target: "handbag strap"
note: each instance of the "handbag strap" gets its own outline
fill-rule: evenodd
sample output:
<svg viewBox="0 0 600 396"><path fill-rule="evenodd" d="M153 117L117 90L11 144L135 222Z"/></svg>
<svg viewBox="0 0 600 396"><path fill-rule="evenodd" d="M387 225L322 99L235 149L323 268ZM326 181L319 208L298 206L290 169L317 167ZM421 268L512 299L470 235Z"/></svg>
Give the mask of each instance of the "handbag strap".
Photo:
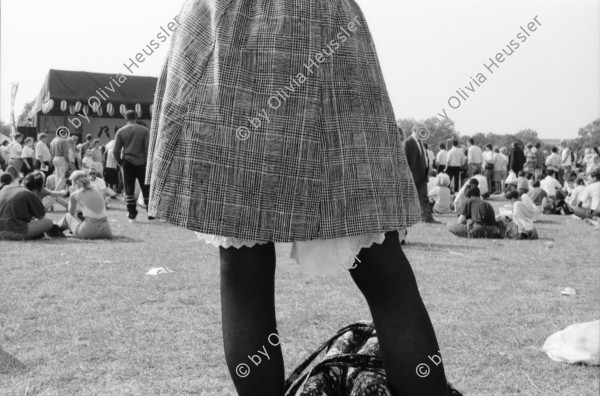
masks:
<svg viewBox="0 0 600 396"><path fill-rule="evenodd" d="M292 372L285 382L286 395L287 393L292 391L292 386L295 382L302 383L303 381L313 370L310 371L301 376L302 372L308 367L323 350L329 349L334 342L341 336L349 331L362 336L358 343L361 344L371 335L374 329L373 323L354 323L339 330L335 335L325 342ZM335 358L327 359L320 363L321 364Z"/></svg>

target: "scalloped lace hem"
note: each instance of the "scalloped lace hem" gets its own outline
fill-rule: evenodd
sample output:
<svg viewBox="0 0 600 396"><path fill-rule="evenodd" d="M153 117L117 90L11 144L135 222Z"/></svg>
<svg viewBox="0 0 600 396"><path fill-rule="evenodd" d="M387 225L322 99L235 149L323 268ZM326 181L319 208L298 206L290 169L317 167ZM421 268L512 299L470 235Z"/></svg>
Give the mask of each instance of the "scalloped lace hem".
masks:
<svg viewBox="0 0 600 396"><path fill-rule="evenodd" d="M299 265L303 273L312 276L326 276L331 275L341 270L349 270L354 268L361 262L357 257L362 248L368 248L375 244L382 244L385 238L384 232L363 235L320 240L294 242L290 255ZM229 248L253 247L258 244L265 244L269 241L254 241L213 235L196 232L197 237L211 246ZM398 230L400 243L406 237L406 230Z"/></svg>

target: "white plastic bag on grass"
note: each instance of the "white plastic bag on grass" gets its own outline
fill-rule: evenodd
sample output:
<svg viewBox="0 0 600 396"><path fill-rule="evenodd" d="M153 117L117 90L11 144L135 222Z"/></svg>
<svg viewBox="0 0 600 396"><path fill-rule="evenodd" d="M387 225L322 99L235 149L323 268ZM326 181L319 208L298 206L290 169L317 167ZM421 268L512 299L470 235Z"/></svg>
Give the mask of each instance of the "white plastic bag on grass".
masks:
<svg viewBox="0 0 600 396"><path fill-rule="evenodd" d="M551 335L544 343L543 348L550 358L556 361L569 363L573 364L578 363L584 363L590 365L600 365L600 319L593 322L580 323L569 326L565 329Z"/></svg>
<svg viewBox="0 0 600 396"><path fill-rule="evenodd" d="M515 182L517 178L517 176L514 171L510 170L507 177L505 181L505 184L509 184Z"/></svg>

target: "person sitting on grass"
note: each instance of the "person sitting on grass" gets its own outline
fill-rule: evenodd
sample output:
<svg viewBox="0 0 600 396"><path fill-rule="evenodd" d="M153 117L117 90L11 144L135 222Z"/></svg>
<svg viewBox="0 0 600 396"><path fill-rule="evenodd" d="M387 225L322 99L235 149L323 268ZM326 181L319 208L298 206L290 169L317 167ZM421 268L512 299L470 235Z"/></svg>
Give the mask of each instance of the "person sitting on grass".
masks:
<svg viewBox="0 0 600 396"><path fill-rule="evenodd" d="M97 239L112 238L112 233L106 215L105 202L102 193L91 186L90 181L84 171L74 171L69 178L76 191L71 194L69 202L69 211L58 224L61 230L70 230L75 237L81 239ZM79 207L84 217L83 221L78 218L77 213Z"/></svg>
<svg viewBox="0 0 600 396"><path fill-rule="evenodd" d="M519 195L520 196L524 194L527 194L529 190L529 182L525 172L523 171L518 171L518 176L516 180L516 185L517 191Z"/></svg>
<svg viewBox="0 0 600 396"><path fill-rule="evenodd" d="M13 180L13 178L11 174L7 173L4 173L0 175L0 191L6 186L12 184Z"/></svg>
<svg viewBox="0 0 600 396"><path fill-rule="evenodd" d="M52 203L56 202L60 203L67 208L66 201L62 198L68 194L68 190L64 190L54 191L54 189L49 189L43 186L42 189L38 191L37 190L33 191L38 197L44 206L47 211L52 208ZM41 178L43 179L42 185L44 186L45 182L45 174L40 171L35 171L33 172L41 174ZM50 201L51 203L48 208L47 205Z"/></svg>
<svg viewBox="0 0 600 396"><path fill-rule="evenodd" d="M600 166L590 173L588 184L582 192L580 198L580 200L577 206L571 208L571 209L575 215L582 219L589 219L600 216Z"/></svg>
<svg viewBox="0 0 600 396"><path fill-rule="evenodd" d="M486 238L490 239L499 237L500 231L496 224L495 213L493 207L488 203L482 200L480 192L478 187L467 187L465 193L468 198L463 207L460 213L458 223L448 223L447 228L449 232L459 237L466 238Z"/></svg>
<svg viewBox="0 0 600 396"><path fill-rule="evenodd" d="M448 214L452 213L452 206L450 186L450 179L448 175L444 173L441 173L437 175L435 182L436 182L436 186L431 189L428 194L429 200L432 207L432 212L435 214Z"/></svg>
<svg viewBox="0 0 600 396"><path fill-rule="evenodd" d="M23 175L12 165L11 165L9 166L8 166L4 174L9 175L11 176L11 180L12 181L8 182L8 179L6 179L9 184L6 185L14 185L19 186L22 179L23 179Z"/></svg>
<svg viewBox="0 0 600 396"><path fill-rule="evenodd" d="M577 207L580 201L581 195L581 194L586 187L585 183L583 179L584 178L576 178L575 183L574 181L574 186L571 190L570 194L566 203L572 207Z"/></svg>
<svg viewBox="0 0 600 396"><path fill-rule="evenodd" d="M548 197L547 200L547 204L544 208L544 212L550 214L560 214L561 208L561 201L564 202L564 194L561 193L560 196L557 196L558 192L562 190L562 186L555 177L556 172L552 169L547 169L547 175L540 182L540 186L546 193Z"/></svg>
<svg viewBox="0 0 600 396"><path fill-rule="evenodd" d="M474 171L473 169L473 174L472 179L476 179L478 182L478 187L482 199L487 200L490 196L490 186L488 185L488 181L486 177L482 175L481 170L479 169L475 169Z"/></svg>
<svg viewBox="0 0 600 396"><path fill-rule="evenodd" d="M532 189L527 194L531 199L536 208L537 213L535 222L539 219L539 215L543 213L543 209L546 204L547 194L544 190L540 188L540 180L535 180L532 185Z"/></svg>
<svg viewBox="0 0 600 396"><path fill-rule="evenodd" d="M534 230L533 223L537 221L540 212L530 195L528 194L519 195L518 191L513 191L507 194L507 198L511 204L503 206L500 211L501 216L507 208L510 213L509 217L513 220L518 227L521 233Z"/></svg>
<svg viewBox="0 0 600 396"><path fill-rule="evenodd" d="M430 170L429 172L429 176L427 185L427 189L428 193L434 188L437 186L437 178L438 174L436 170Z"/></svg>
<svg viewBox="0 0 600 396"><path fill-rule="evenodd" d="M57 203L62 206L63 206L66 211L68 208L68 202L64 198L68 193L68 189L62 190L56 190L56 178L55 174L51 174L51 175L47 177L45 183L45 187L42 192L42 202L47 211L54 211L54 204Z"/></svg>
<svg viewBox="0 0 600 396"><path fill-rule="evenodd" d="M107 209L110 202L111 198L115 197L116 193L111 189L107 187L106 182L102 178L98 177L98 172L95 168L88 169L88 176L91 187L101 192L104 198Z"/></svg>
<svg viewBox="0 0 600 396"><path fill-rule="evenodd" d="M14 182L4 187L0 192L0 239L17 241L18 240L29 240L43 237L45 233L56 229L52 220L45 217L45 208L36 194L42 190L44 181L41 173L36 172L28 175L24 180L22 186Z"/></svg>
<svg viewBox="0 0 600 396"><path fill-rule="evenodd" d="M465 185L464 184L458 193L457 193L453 203L455 212L460 213L464 204L468 199L466 195L466 189L470 187L478 187L479 183L477 179L472 178L467 181Z"/></svg>

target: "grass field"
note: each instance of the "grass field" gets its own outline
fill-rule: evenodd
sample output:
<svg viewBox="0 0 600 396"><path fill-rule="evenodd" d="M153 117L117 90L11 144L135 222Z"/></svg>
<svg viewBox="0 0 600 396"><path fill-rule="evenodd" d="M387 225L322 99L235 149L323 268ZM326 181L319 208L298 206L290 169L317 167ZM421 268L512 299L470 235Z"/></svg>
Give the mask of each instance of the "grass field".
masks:
<svg viewBox="0 0 600 396"><path fill-rule="evenodd" d="M0 395L234 395L222 353L218 277L218 250L198 241L193 233L158 222L128 224L123 205L109 211L110 223L117 238L112 241L79 241L69 238L20 243L0 242ZM564 364L551 361L540 348L549 335L574 323L599 319L599 234L580 221L564 216L545 216L538 225L540 241L496 241L458 239L447 233L443 225L418 225L410 229L405 251L411 262L437 333L449 380L466 395L599 395L599 368ZM278 264L276 278L279 329L288 373L323 341L344 325L371 317L361 295L342 268L336 276L324 279L304 277L293 260L289 260L290 244L277 245ZM167 266L175 272L154 277L144 274L152 267ZM563 296L559 292L566 287L576 288L577 296ZM62 211L49 214L56 221ZM553 240L552 249L544 245Z"/></svg>

